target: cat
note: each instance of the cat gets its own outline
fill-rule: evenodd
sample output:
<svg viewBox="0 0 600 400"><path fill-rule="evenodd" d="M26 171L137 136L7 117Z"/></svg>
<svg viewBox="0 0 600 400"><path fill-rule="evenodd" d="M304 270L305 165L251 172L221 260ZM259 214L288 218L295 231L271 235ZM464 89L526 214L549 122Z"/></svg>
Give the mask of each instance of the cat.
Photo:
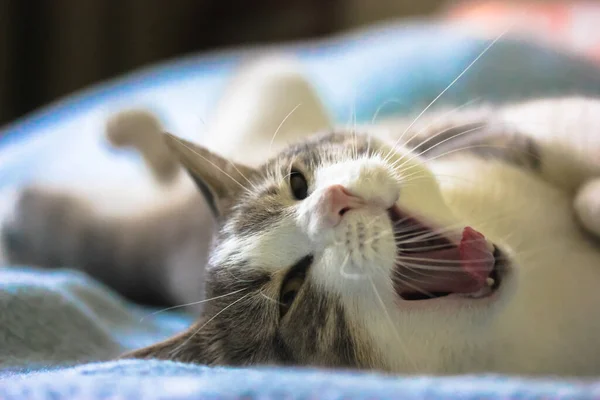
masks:
<svg viewBox="0 0 600 400"><path fill-rule="evenodd" d="M214 365L284 365L368 369L398 373L456 374L486 372L518 374L591 375L600 374L600 319L596 310L600 300L600 249L596 240L600 234L600 100L584 98L543 99L501 106L466 107L347 128L335 127L300 67L265 64L241 73L217 112L230 126L230 133L213 139L213 149L162 131L151 115L142 112L124 113L110 124L114 143L138 146L158 182L167 182L185 171L198 190L149 215L115 219L100 218L78 197L42 188L28 188L15 199L14 215L3 222L3 247L8 263L34 263L48 266L77 265L125 293L141 291L150 297L162 295L164 302L195 301L204 296L197 322L184 332L160 343L125 354L122 358L155 358ZM302 103L302 116L273 136L293 105L283 113L282 98L288 104ZM136 135L137 127L144 126L145 135Z"/></svg>

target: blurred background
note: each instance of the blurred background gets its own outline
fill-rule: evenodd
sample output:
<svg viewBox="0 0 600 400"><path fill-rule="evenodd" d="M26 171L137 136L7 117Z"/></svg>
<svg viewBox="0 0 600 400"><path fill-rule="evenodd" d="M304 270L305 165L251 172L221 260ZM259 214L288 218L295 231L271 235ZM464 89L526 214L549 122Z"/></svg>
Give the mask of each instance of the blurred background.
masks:
<svg viewBox="0 0 600 400"><path fill-rule="evenodd" d="M56 98L91 84L144 65L190 53L238 45L295 40L317 37L386 18L430 14L440 7L442 0L170 0L44 0L38 1L0 0L0 124L20 116Z"/></svg>
<svg viewBox="0 0 600 400"><path fill-rule="evenodd" d="M542 8L535 31L539 32L546 28L558 33L555 37L565 40L564 32L555 28L565 19L565 4L598 4L598 1L524 1L372 0L44 0L37 1L0 0L0 126L56 99L93 84L146 65L191 53L243 45L290 41L321 37L334 33L391 19L452 17L478 21L480 28L489 30L507 18L527 3ZM577 23L578 31L567 39L577 41L576 46L593 47L599 39L588 36L581 27L595 25L600 19L600 15L591 13L586 6L579 18L586 21Z"/></svg>

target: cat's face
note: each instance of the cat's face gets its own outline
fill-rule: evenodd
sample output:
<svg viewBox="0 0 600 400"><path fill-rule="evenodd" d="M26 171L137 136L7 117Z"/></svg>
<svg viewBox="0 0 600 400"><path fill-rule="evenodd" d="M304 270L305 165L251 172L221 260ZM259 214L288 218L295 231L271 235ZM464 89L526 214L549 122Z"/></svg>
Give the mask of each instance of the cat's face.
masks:
<svg viewBox="0 0 600 400"><path fill-rule="evenodd" d="M168 358L212 364L286 364L368 368L407 372L432 372L467 368L468 358L485 358L490 344L485 327L502 306L508 279L508 268L498 248L454 216L445 203L434 176L420 159L408 151L394 149L368 136L347 133L319 136L283 152L257 170L232 164L211 153L170 136L169 142L196 180L222 222L208 269L207 298L202 319L192 329L166 342L138 351L135 356Z"/></svg>

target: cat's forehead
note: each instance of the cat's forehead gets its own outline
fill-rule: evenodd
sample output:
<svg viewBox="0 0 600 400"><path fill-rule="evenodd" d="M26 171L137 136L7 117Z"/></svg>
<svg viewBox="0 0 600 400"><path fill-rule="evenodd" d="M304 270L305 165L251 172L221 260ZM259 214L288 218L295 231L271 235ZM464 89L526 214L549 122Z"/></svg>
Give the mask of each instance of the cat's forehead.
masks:
<svg viewBox="0 0 600 400"><path fill-rule="evenodd" d="M318 167L321 163L343 161L351 157L355 157L366 153L376 145L372 137L365 133L360 133L352 131L337 131L335 132L319 133L308 139L292 145L281 152L262 166L261 170L267 174L283 167L288 167L293 164L299 165L309 169Z"/></svg>

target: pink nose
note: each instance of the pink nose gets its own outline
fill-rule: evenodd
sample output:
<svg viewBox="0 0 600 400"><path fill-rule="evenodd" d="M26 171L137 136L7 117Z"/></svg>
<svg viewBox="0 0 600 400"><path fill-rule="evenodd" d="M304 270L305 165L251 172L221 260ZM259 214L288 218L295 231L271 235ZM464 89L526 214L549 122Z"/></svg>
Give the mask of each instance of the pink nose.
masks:
<svg viewBox="0 0 600 400"><path fill-rule="evenodd" d="M322 204L322 210L325 214L324 216L331 225L335 226L340 223L345 213L350 210L360 207L364 205L364 201L359 197L353 195L343 186L338 184L330 186L326 189L321 200Z"/></svg>

